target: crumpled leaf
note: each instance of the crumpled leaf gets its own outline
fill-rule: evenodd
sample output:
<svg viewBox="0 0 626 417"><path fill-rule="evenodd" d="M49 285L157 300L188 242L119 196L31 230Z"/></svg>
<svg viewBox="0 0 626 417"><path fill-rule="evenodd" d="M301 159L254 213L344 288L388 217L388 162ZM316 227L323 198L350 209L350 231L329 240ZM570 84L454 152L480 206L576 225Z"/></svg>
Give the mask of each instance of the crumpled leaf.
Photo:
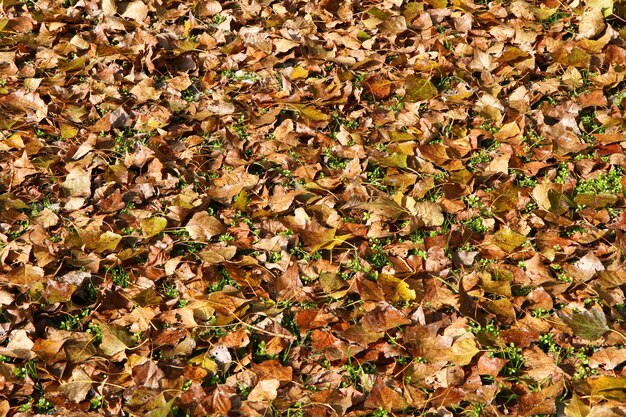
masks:
<svg viewBox="0 0 626 417"><path fill-rule="evenodd" d="M11 109L19 112L25 114L25 121L28 123L38 123L46 117L48 113L48 107L40 95L34 92L27 93L22 90L13 92L11 95L0 96L0 105L5 106Z"/></svg>
<svg viewBox="0 0 626 417"><path fill-rule="evenodd" d="M408 405L402 394L400 389L395 389L387 384L383 378L377 378L377 379L364 404L365 407L371 409L380 409L392 412L397 412L406 409Z"/></svg>
<svg viewBox="0 0 626 417"><path fill-rule="evenodd" d="M402 325L409 324L410 321L402 312L385 302L380 302L376 308L366 314L361 321L364 328L369 331L376 332L385 331Z"/></svg>
<svg viewBox="0 0 626 417"><path fill-rule="evenodd" d="M91 195L91 183L90 176L88 172L84 170L79 168L71 169L62 185L62 187L66 192L68 196L79 197L85 197Z"/></svg>
<svg viewBox="0 0 626 417"><path fill-rule="evenodd" d="M381 197L369 202L358 204L355 208L366 210L372 213L378 214L394 219L400 219L405 217L409 214L406 209L403 208L394 201L388 198Z"/></svg>
<svg viewBox="0 0 626 417"><path fill-rule="evenodd" d="M578 27L578 31L579 37L584 38L590 39L594 38L603 32L606 26L604 19L603 11L600 7L596 7L584 11L584 12Z"/></svg>
<svg viewBox="0 0 626 417"><path fill-rule="evenodd" d="M441 205L437 203L426 201L415 202L414 200L407 198L406 206L407 210L421 222L424 226L428 227L441 226L444 221L444 217Z"/></svg>
<svg viewBox="0 0 626 417"><path fill-rule="evenodd" d="M607 320L605 314L601 309L594 308L590 310L568 312L563 311L559 311L558 315L563 322L569 327L571 328L575 335L581 338L593 341L599 339L610 329L607 324Z"/></svg>
<svg viewBox="0 0 626 417"><path fill-rule="evenodd" d="M122 13L122 17L129 18L139 22L141 22L145 20L149 11L148 7L141 1L137 0L131 2L126 5L126 10Z"/></svg>
<svg viewBox="0 0 626 417"><path fill-rule="evenodd" d="M208 190L209 195L215 199L224 203L230 203L233 197L240 194L243 189L249 190L259 182L259 177L248 173L241 169L236 169L231 172L227 172L221 177L216 179Z"/></svg>

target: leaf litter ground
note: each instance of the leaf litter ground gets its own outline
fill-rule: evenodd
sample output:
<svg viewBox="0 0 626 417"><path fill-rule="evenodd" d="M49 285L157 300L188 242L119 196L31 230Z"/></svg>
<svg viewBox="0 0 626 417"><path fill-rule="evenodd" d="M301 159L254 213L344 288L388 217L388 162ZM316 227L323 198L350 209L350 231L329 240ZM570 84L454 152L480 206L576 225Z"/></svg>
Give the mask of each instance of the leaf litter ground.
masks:
<svg viewBox="0 0 626 417"><path fill-rule="evenodd" d="M0 415L254 416L481 416L623 416L626 399L625 299L624 131L626 35L624 3L609 0L558 2L440 0L191 2L185 1L4 0L0 5Z"/></svg>

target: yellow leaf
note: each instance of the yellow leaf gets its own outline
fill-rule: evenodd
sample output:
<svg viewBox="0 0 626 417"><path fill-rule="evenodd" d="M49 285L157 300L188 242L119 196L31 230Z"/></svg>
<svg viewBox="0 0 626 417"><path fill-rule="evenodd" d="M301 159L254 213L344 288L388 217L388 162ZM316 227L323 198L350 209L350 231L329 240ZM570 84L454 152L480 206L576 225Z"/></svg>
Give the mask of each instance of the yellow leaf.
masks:
<svg viewBox="0 0 626 417"><path fill-rule="evenodd" d="M346 240L352 236L352 234L345 234L347 235L334 236L334 238L329 242L323 245L320 249L325 249L330 250L339 245L340 245Z"/></svg>
<svg viewBox="0 0 626 417"><path fill-rule="evenodd" d="M597 378L589 378L587 381L591 389L591 397L601 398L609 400L615 400L626 404L626 378L607 376L601 376Z"/></svg>
<svg viewBox="0 0 626 417"><path fill-rule="evenodd" d="M60 131L61 129L61 137L64 139L69 139L74 137L78 134L79 130L76 128L70 125L65 124L61 124Z"/></svg>
<svg viewBox="0 0 626 417"><path fill-rule="evenodd" d="M462 336L454 342L454 343L447 353L447 360L456 365L463 366L468 365L476 354L480 352L477 346L475 339L470 335Z"/></svg>
<svg viewBox="0 0 626 417"><path fill-rule="evenodd" d="M590 408L588 405L583 402L581 398L574 393L570 402L564 409L565 415L568 417L585 417L589 414Z"/></svg>
<svg viewBox="0 0 626 417"><path fill-rule="evenodd" d="M290 76L291 81L292 80L303 79L307 77L309 73L310 72L301 66L296 66L298 67L294 68Z"/></svg>
<svg viewBox="0 0 626 417"><path fill-rule="evenodd" d="M159 233L167 227L167 219L160 217L151 217L153 218L144 219L140 220L140 226L143 234L147 237L151 237Z"/></svg>
<svg viewBox="0 0 626 417"><path fill-rule="evenodd" d="M576 204L583 205L594 208L602 208L607 206L612 205L617 202L618 196L613 194L603 193L601 194L579 194L575 196L574 201Z"/></svg>
<svg viewBox="0 0 626 417"><path fill-rule="evenodd" d="M510 253L525 242L526 242L526 237L510 229L506 228L505 229L501 229L496 232L494 238L495 244L503 250Z"/></svg>
<svg viewBox="0 0 626 417"><path fill-rule="evenodd" d="M386 167L392 167L407 168L407 155L399 153L392 153L391 155L381 158L378 161L379 165Z"/></svg>
<svg viewBox="0 0 626 417"><path fill-rule="evenodd" d="M115 249L122 238L122 236L113 232L107 231L100 235L98 240L95 245L94 250L98 252L111 251L115 250Z"/></svg>
<svg viewBox="0 0 626 417"><path fill-rule="evenodd" d="M511 302L508 298L502 298L495 300L490 300L486 306L488 310L498 315L506 317L511 319L515 319L516 315L515 310Z"/></svg>
<svg viewBox="0 0 626 417"><path fill-rule="evenodd" d="M304 117L314 121L326 121L330 119L330 116L324 113L318 109L312 106L297 105L293 105L298 112Z"/></svg>
<svg viewBox="0 0 626 417"><path fill-rule="evenodd" d="M386 297L386 300L390 302L407 301L416 300L416 292L410 288L407 282L389 274L381 274L378 279L378 281L382 287Z"/></svg>
<svg viewBox="0 0 626 417"><path fill-rule="evenodd" d="M408 132L394 131L389 134L390 136L390 141L395 142L412 141L416 139L412 134Z"/></svg>
<svg viewBox="0 0 626 417"><path fill-rule="evenodd" d="M427 3L433 7L435 9L442 9L446 8L448 4L447 0L427 0L426 3Z"/></svg>
<svg viewBox="0 0 626 417"><path fill-rule="evenodd" d="M237 198L233 205L234 208L243 212L245 211L250 200L248 194L246 190L242 190L237 197Z"/></svg>
<svg viewBox="0 0 626 417"><path fill-rule="evenodd" d="M412 102L419 101L428 100L438 95L438 91L431 81L429 79L414 75L410 75L407 79L405 85L406 93L405 97L406 101Z"/></svg>
<svg viewBox="0 0 626 417"><path fill-rule="evenodd" d="M199 366L211 372L217 372L218 368L217 364L207 355L203 354L190 359L189 363L193 365Z"/></svg>
<svg viewBox="0 0 626 417"><path fill-rule="evenodd" d="M542 8L544 7L536 8L534 7L531 9L536 18L540 20L544 20L549 18L558 11L559 7L553 8Z"/></svg>

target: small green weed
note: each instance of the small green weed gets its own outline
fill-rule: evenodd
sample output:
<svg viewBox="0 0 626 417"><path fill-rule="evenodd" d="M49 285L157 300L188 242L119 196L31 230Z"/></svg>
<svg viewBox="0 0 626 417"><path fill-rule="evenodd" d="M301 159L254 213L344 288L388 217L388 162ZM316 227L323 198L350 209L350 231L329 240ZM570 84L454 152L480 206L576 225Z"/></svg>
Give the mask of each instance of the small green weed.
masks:
<svg viewBox="0 0 626 417"><path fill-rule="evenodd" d="M368 164L366 172L367 180L369 184L382 191L386 192L390 192L389 187L382 182L385 176L385 172L383 168L377 165L373 164Z"/></svg>
<svg viewBox="0 0 626 417"><path fill-rule="evenodd" d="M543 24L544 28L549 29L550 27L569 15L570 14L565 11L561 10L557 10L557 11L547 18L540 21Z"/></svg>
<svg viewBox="0 0 626 417"><path fill-rule="evenodd" d="M607 173L601 174L594 178L586 180L580 180L578 181L574 190L574 194L612 194L621 195L623 191L623 188L621 180L623 176L623 168L616 166Z"/></svg>
<svg viewBox="0 0 626 417"><path fill-rule="evenodd" d="M469 158L466 165L468 170L472 172L476 172L478 165L484 163L491 162L492 158L489 154L489 150L481 149L481 150L472 154Z"/></svg>
<svg viewBox="0 0 626 417"><path fill-rule="evenodd" d="M68 314L61 322L59 326L59 330L73 331L78 330L82 328L82 323L83 319L89 315L89 309L86 309L80 312L82 313L76 315Z"/></svg>
<svg viewBox="0 0 626 417"><path fill-rule="evenodd" d="M219 25L227 20L228 17L224 15L220 14L216 14L215 16L214 14L212 21L213 25Z"/></svg>
<svg viewBox="0 0 626 417"><path fill-rule="evenodd" d="M370 391L371 387L363 386L363 377L366 375L376 374L376 368L375 364L368 362L364 362L360 364L353 364L351 358L348 363L343 366L345 380L342 383L343 388L352 385L357 389L360 390Z"/></svg>
<svg viewBox="0 0 626 417"><path fill-rule="evenodd" d="M567 164L562 162L558 165L556 175L554 181L554 183L559 184L564 184L569 174L569 170Z"/></svg>
<svg viewBox="0 0 626 417"><path fill-rule="evenodd" d="M488 231L489 229L483 223L483 219L480 217L475 217L468 220L462 222L462 224L466 226L473 231L477 233L483 233Z"/></svg>
<svg viewBox="0 0 626 417"><path fill-rule="evenodd" d="M491 357L495 357L507 360L507 362L500 372L501 375L511 377L520 375L521 371L524 366L524 360L521 349L517 348L513 343L511 343L502 348L491 348L489 355Z"/></svg>
<svg viewBox="0 0 626 417"><path fill-rule="evenodd" d="M334 156L331 148L324 148L322 152L325 162L326 166L332 169L338 169L342 170L346 168L348 161L347 159L342 158Z"/></svg>
<svg viewBox="0 0 626 417"><path fill-rule="evenodd" d="M113 283L123 288L126 288L130 286L130 276L122 266L120 265L114 267L110 267L106 269L106 274L111 274Z"/></svg>
<svg viewBox="0 0 626 417"><path fill-rule="evenodd" d="M390 262L389 261L386 255L384 248L384 244L378 239L374 239L370 247L373 253L366 257L367 261L371 264L373 268L377 269L381 269Z"/></svg>

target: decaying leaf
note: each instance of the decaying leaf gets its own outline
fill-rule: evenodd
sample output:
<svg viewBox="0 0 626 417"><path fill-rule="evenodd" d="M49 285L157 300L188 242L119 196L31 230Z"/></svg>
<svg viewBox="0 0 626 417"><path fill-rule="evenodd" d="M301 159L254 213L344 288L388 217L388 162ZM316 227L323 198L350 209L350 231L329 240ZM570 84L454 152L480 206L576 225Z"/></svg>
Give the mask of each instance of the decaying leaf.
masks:
<svg viewBox="0 0 626 417"><path fill-rule="evenodd" d="M625 154L626 4L612 0L532 1L437 0L331 1L269 1L9 0L0 5L0 314L0 415L138 415L151 417L222 415L442 415L557 415L595 417L623 414L624 393L626 274Z"/></svg>
<svg viewBox="0 0 626 417"><path fill-rule="evenodd" d="M421 77L421 76L412 75L407 78L405 88L407 93L405 99L408 101L418 101L427 100L432 98L438 95L438 92L436 88L428 78Z"/></svg>
<svg viewBox="0 0 626 417"><path fill-rule="evenodd" d="M584 311L574 311L570 313L563 312L559 312L559 316L568 327L570 327L576 336L592 341L601 338L606 332L610 330L607 324L606 317L602 310L596 308Z"/></svg>

